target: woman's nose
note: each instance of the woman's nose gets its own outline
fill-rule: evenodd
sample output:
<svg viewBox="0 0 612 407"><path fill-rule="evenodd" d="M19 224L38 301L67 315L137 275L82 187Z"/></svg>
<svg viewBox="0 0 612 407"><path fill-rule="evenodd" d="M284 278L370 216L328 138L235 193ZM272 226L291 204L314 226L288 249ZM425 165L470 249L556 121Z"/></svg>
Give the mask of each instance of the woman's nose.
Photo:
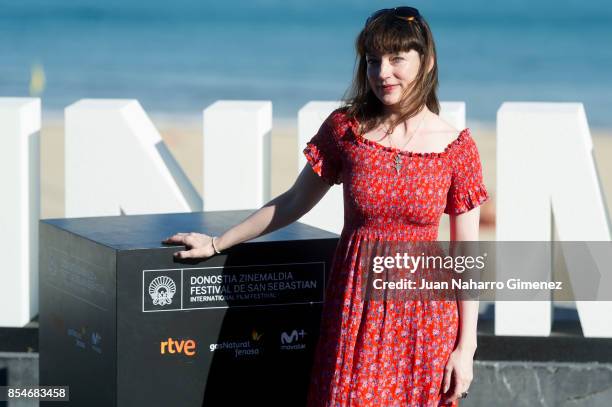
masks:
<svg viewBox="0 0 612 407"><path fill-rule="evenodd" d="M379 76L380 79L384 79L390 76L391 72L391 67L390 62L384 59L380 61Z"/></svg>

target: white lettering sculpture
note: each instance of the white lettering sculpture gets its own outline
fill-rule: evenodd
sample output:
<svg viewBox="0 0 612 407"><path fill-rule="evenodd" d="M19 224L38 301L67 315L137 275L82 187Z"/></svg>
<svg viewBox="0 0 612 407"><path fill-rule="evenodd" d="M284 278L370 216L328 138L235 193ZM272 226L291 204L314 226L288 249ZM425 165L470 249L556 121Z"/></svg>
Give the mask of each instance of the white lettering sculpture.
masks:
<svg viewBox="0 0 612 407"><path fill-rule="evenodd" d="M65 217L80 217L128 214L146 214L199 211L202 207L201 199L180 167L168 150L150 119L136 100L84 99L65 108Z"/></svg>
<svg viewBox="0 0 612 407"><path fill-rule="evenodd" d="M593 148L591 136L582 103L504 103L497 113L497 241L552 241L552 214L560 241L609 241L611 237L607 214L592 152ZM495 331L496 335L550 336L552 319L550 298L544 301L518 302L496 301L495 316ZM584 335L588 337L612 337L612 301L575 301ZM600 266L602 288L611 286L612 270L609 264ZM578 281L581 277L581 267L567 263L570 281ZM505 270L503 258L498 264L497 280L504 280L512 275L512 270Z"/></svg>
<svg viewBox="0 0 612 407"><path fill-rule="evenodd" d="M2 139L2 148L0 148L0 175L3 193L0 203L0 245L3 251L3 264L0 270L0 326L13 327L20 327L28 323L38 312L38 223L40 216L40 205L39 154L41 118L41 104L38 98L0 98L0 135Z"/></svg>

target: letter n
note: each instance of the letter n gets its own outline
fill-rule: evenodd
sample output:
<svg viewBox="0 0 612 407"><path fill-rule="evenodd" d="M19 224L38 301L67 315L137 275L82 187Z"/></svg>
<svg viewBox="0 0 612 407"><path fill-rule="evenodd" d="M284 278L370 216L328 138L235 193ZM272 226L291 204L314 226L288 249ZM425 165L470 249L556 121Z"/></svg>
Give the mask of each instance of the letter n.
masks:
<svg viewBox="0 0 612 407"><path fill-rule="evenodd" d="M125 100L83 99L65 108L65 217L101 216L125 214L144 214L199 211L202 207L201 199L165 145L153 124L136 100Z"/></svg>
<svg viewBox="0 0 612 407"><path fill-rule="evenodd" d="M583 105L579 103L503 103L497 114L497 241L533 241L548 242L553 241L553 224L560 241L609 241L611 237L607 212L592 151L593 145ZM547 301L498 301L495 306L495 333L500 335L549 336L551 331L552 316L550 296ZM584 335L588 337L612 337L612 301L575 301ZM612 269L608 267L599 271L600 285L611 287ZM574 287L582 277L580 268L568 263L568 273ZM504 281L512 276L512 270L498 262L497 281Z"/></svg>

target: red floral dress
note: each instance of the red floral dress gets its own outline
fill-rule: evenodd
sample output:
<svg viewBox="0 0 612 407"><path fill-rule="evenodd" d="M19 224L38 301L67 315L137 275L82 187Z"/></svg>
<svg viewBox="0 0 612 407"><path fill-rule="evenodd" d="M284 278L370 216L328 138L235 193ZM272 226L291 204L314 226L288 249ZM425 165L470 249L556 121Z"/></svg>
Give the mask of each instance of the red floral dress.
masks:
<svg viewBox="0 0 612 407"><path fill-rule="evenodd" d="M342 110L336 110L325 121L318 132L307 144L304 153L315 172L330 185L343 183L344 225L328 279L319 341L317 347L308 396L308 406L438 406L440 402L444 367L456 343L458 332L458 307L456 301L398 301L364 300L361 285L365 274L359 268L364 245L373 241L436 241L441 214L458 214L468 211L484 202L488 196L482 177L481 165L476 145L467 128L440 153L415 153L384 146L360 136L356 119L349 119ZM399 153L400 166L396 169L395 160Z"/></svg>

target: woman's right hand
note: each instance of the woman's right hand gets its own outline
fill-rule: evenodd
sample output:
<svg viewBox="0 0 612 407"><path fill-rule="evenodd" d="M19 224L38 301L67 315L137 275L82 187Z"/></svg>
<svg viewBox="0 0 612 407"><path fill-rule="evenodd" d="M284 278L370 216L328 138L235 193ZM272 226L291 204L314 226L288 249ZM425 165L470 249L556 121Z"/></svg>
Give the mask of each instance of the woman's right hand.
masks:
<svg viewBox="0 0 612 407"><path fill-rule="evenodd" d="M215 247L221 251L235 245L281 228L297 220L317 204L331 187L317 175L309 164L305 165L295 183L290 189L272 200L239 224L226 231L221 237L215 240ZM174 253L176 259L203 259L213 256L215 252L212 241L212 237L205 234L195 233L178 233L166 239L162 243L171 244L181 244L186 246L187 250ZM219 247L220 239L224 240Z"/></svg>
<svg viewBox="0 0 612 407"><path fill-rule="evenodd" d="M213 256L215 253L212 242L212 237L205 234L195 233L178 233L164 240L163 243L168 244L181 244L186 246L187 250L177 252L173 255L178 259L204 259Z"/></svg>

